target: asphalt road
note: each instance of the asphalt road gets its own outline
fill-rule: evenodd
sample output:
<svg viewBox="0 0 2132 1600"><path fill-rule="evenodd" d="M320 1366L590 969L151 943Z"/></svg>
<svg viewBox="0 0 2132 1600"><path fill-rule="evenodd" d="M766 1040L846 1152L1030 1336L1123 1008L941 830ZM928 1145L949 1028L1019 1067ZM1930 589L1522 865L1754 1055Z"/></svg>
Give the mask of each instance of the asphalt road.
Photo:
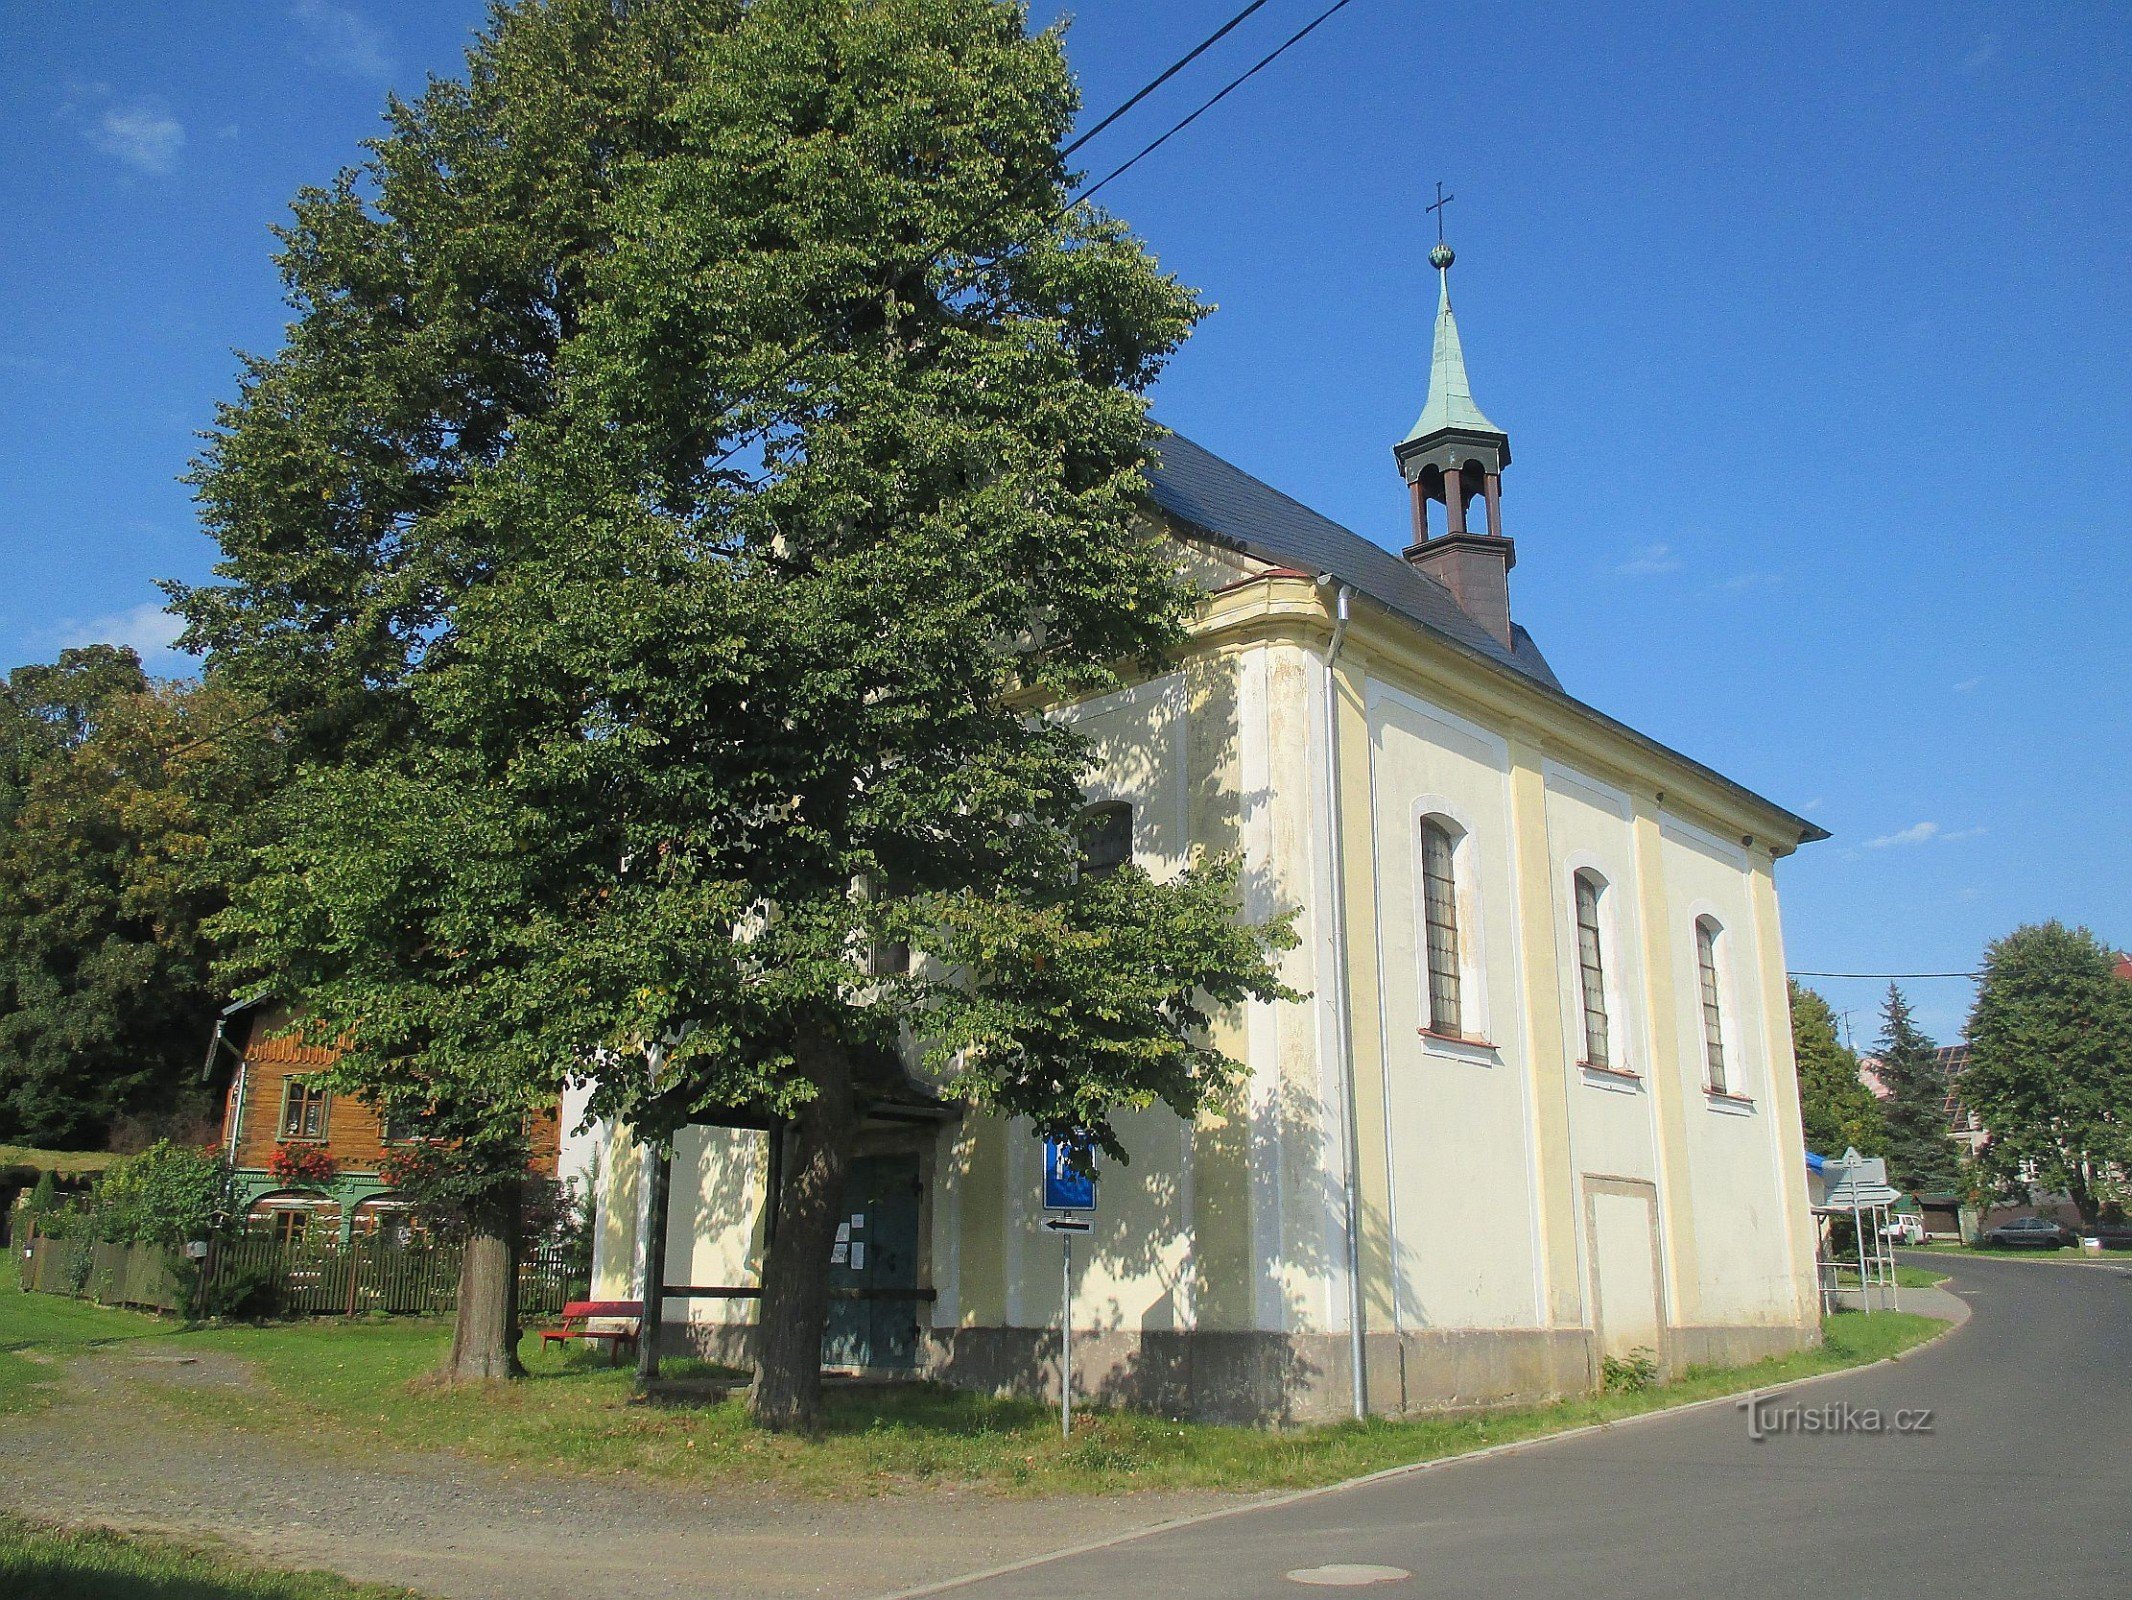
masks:
<svg viewBox="0 0 2132 1600"><path fill-rule="evenodd" d="M1909 1359L1798 1387L1792 1401L1815 1408L1933 1410L1930 1433L1778 1433L1752 1440L1746 1415L1730 1404L1176 1528L951 1589L956 1600L1155 1596L1162 1600L1229 1600L1322 1593L1287 1574L1337 1566L1398 1569L1359 1591L1393 1600L1444 1597L1743 1600L1953 1600L1957 1597L2033 1600L2132 1594L2132 1270L1977 1259L1946 1267L1974 1314L1963 1329Z"/></svg>

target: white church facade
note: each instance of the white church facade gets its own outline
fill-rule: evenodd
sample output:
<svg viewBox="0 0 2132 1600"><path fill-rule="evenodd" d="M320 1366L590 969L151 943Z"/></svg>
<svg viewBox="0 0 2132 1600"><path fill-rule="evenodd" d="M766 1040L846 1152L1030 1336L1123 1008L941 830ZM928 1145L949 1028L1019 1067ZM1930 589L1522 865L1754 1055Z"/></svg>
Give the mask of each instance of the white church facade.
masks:
<svg viewBox="0 0 2132 1600"><path fill-rule="evenodd" d="M1173 672L1061 711L1094 741L1088 797L1157 877L1204 851L1241 853L1248 916L1298 908L1283 978L1302 1000L1250 1005L1222 1022L1222 1047L1247 1069L1236 1103L1188 1122L1159 1107L1120 1123L1132 1162L1104 1168L1093 1230L1075 1245L1073 1295L1077 1389L1092 1397L1217 1418L1300 1420L1565 1394L1596 1386L1604 1358L1646 1350L1665 1369L1787 1352L1820 1337L1774 863L1822 834L1814 825L1571 698L1511 616L1500 484L1509 442L1472 400L1444 274L1427 410L1395 453L1413 509L1414 545L1393 556L1174 434L1160 441L1147 511L1206 588L1189 651ZM944 1082L877 1097L851 1183L825 1362L1009 1392L1055 1393L1062 1284L1059 1243L1040 1229L1042 1147L1024 1126L959 1107ZM667 1347L743 1358L759 1280L771 1133L697 1127L677 1140L665 1256ZM632 1298L643 1212L638 1151L611 1140L601 1159L595 1296Z"/></svg>

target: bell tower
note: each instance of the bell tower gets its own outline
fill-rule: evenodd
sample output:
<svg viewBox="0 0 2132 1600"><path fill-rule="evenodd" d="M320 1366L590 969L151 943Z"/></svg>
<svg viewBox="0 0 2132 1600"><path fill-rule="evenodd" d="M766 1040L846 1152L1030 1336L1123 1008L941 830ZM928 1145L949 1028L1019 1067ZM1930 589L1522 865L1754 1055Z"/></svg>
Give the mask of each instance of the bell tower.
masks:
<svg viewBox="0 0 2132 1600"><path fill-rule="evenodd" d="M1426 406L1409 434L1394 447L1394 456L1409 488L1414 542L1402 553L1409 564L1446 586L1465 613L1507 648L1512 646L1507 575L1515 563L1515 543L1502 532L1500 476L1511 460L1507 435L1482 413L1473 399L1448 288L1448 275L1456 255L1441 236L1443 198L1439 184L1438 216L1440 238L1427 259L1439 271L1439 301ZM1477 500L1484 506L1484 529L1469 528L1469 510ZM1430 505L1443 504L1445 525L1441 534L1432 531Z"/></svg>

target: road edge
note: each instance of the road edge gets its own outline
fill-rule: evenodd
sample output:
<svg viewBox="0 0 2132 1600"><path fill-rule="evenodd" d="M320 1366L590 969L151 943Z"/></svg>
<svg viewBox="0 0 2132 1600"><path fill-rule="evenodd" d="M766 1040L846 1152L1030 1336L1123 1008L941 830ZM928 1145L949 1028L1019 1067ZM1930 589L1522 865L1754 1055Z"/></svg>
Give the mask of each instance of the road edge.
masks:
<svg viewBox="0 0 2132 1600"><path fill-rule="evenodd" d="M1893 1356L1787 1381L1679 1403L1611 1421L1586 1424L1531 1439L1506 1442L1448 1456L1386 1468L1338 1482L1252 1498L1233 1505L1166 1520L966 1574L873 1596L871 1600L914 1600L1176 1530L1335 1495L1389 1481L1544 1448L1577 1439L1723 1406L1733 1406L1899 1362L1934 1348L1965 1326L1973 1313L1967 1302L1944 1286L1910 1293L1939 1295L1950 1303L1942 1330Z"/></svg>

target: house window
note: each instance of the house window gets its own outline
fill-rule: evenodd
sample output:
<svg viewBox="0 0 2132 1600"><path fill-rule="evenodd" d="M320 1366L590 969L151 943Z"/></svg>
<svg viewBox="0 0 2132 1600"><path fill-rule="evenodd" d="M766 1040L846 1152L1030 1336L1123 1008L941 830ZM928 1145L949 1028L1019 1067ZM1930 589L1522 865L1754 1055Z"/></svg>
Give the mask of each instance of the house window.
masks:
<svg viewBox="0 0 2132 1600"><path fill-rule="evenodd" d="M324 1088L303 1079L284 1079L278 1138L284 1141L322 1141L326 1138L328 1122L328 1096Z"/></svg>
<svg viewBox="0 0 2132 1600"><path fill-rule="evenodd" d="M1585 1063L1605 1068L1611 1065L1609 1027L1606 1001L1600 917L1601 882L1593 872L1581 871L1574 875L1578 952L1582 1001Z"/></svg>
<svg viewBox="0 0 2132 1600"><path fill-rule="evenodd" d="M302 1242L307 1229L309 1214L307 1210L294 1208L273 1211L268 1217L268 1235L277 1245L290 1246Z"/></svg>
<svg viewBox="0 0 2132 1600"><path fill-rule="evenodd" d="M1082 871L1089 876L1099 876L1115 871L1132 860L1132 806L1124 802L1107 802L1088 807L1079 815L1078 826Z"/></svg>
<svg viewBox="0 0 2132 1600"><path fill-rule="evenodd" d="M1441 820L1429 816L1421 824L1421 849L1428 994L1428 1031L1451 1037L1464 1037L1456 897L1454 836Z"/></svg>
<svg viewBox="0 0 2132 1600"><path fill-rule="evenodd" d="M1695 926L1707 1080L1708 1087L1714 1094L1729 1093L1725 1062L1716 945L1720 930L1717 923L1709 917L1698 918Z"/></svg>
<svg viewBox="0 0 2132 1600"><path fill-rule="evenodd" d="M405 1144L417 1142L425 1137L424 1126L427 1119L418 1110L403 1107L384 1111L381 1120L381 1137L385 1144Z"/></svg>

